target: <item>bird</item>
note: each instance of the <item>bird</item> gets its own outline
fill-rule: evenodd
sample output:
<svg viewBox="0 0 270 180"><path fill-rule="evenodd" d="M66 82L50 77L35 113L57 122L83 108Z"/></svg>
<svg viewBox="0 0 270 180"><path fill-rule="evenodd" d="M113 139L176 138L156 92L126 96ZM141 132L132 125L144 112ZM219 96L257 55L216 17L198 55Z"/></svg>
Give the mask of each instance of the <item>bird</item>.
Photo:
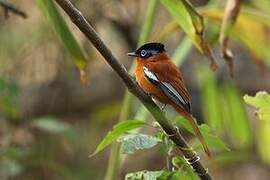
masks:
<svg viewBox="0 0 270 180"><path fill-rule="evenodd" d="M179 114L189 121L197 137L201 143L205 152L209 158L211 157L211 153L203 136L199 128L196 120L193 116L191 112L191 98L190 94L187 89L181 72L180 71L170 58L165 49L165 47L162 43L156 42L151 42L143 45L136 50L127 54L129 56L136 58L135 78L139 86L148 94L154 99L157 100L166 106L167 104L172 106Z"/></svg>

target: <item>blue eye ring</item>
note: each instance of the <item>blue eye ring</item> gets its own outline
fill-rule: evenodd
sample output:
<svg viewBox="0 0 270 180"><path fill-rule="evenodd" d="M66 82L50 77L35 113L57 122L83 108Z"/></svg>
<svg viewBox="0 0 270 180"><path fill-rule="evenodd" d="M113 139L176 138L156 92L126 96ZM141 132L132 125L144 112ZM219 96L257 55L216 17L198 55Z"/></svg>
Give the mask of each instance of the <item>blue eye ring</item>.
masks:
<svg viewBox="0 0 270 180"><path fill-rule="evenodd" d="M140 54L141 54L142 57L146 57L148 53L146 50L142 50Z"/></svg>

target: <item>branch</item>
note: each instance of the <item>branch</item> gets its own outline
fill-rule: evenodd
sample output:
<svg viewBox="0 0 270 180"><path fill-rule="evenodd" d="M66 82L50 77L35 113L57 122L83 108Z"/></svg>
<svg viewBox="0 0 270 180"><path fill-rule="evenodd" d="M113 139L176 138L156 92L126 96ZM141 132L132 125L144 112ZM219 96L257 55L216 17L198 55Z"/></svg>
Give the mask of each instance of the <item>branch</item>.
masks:
<svg viewBox="0 0 270 180"><path fill-rule="evenodd" d="M23 18L27 18L27 17L26 13L15 7L10 3L7 2L3 0L0 0L0 6L2 6L4 8L6 16L8 15L8 12L11 12L17 15L22 17Z"/></svg>
<svg viewBox="0 0 270 180"><path fill-rule="evenodd" d="M135 95L144 105L150 112L168 136L176 145L178 145L184 156L195 171L201 179L206 180L211 180L211 178L207 171L202 165L199 160L199 158L196 154L187 144L185 140L179 132L178 129L171 125L170 123L163 113L146 93L138 86L136 82L128 73L124 67L120 64L112 53L99 37L95 30L93 28L87 21L83 16L81 12L68 0L55 0L68 15L72 21L91 42L100 53L104 57L106 61L114 70L121 78L131 93Z"/></svg>

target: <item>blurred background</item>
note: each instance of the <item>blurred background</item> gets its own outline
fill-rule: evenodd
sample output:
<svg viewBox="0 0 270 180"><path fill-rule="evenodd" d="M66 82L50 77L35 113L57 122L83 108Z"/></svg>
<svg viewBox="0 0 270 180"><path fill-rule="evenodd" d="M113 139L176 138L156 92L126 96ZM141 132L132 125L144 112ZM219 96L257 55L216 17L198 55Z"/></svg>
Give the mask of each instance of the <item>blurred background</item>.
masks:
<svg viewBox="0 0 270 180"><path fill-rule="evenodd" d="M9 3L27 14L27 18L23 18L0 7L0 179L32 180L37 179L104 179L108 163L110 147L93 157L88 158L105 135L119 120L119 115L123 108L123 100L126 89L123 83L88 41L53 2L50 7L60 13L59 17L66 22L70 33L64 33L66 28L56 30L55 25L60 21L53 21L46 13L46 6L42 5L42 0L28 1L7 0ZM256 179L265 180L270 179L270 139L270 119L260 121L256 115L256 109L244 102L243 96L247 94L253 96L259 91L270 91L270 83L270 4L268 0L249 0L243 1L238 19L231 33L229 46L234 56L233 78L231 78L228 68L220 53L218 40L226 1L191 0L198 12L203 15L205 26L205 38L212 48L219 67L214 73L208 68L209 60L194 45L175 21L175 16L171 15L164 2L156 2L149 34L143 41L159 41L165 44L166 49L181 69L192 97L192 112L200 123L207 123L213 132L220 137L231 151L222 149L215 151L215 158L210 161L203 158L203 163L207 166L215 179ZM78 7L121 63L129 70L133 60L127 57L125 53L136 49L143 26L146 22L150 1L140 0L73 0L72 2ZM119 179L124 179L125 173L143 170L160 170L166 166L166 156L160 152L160 146L127 155L121 165ZM127 119L134 119L134 114L140 120L141 104L133 98ZM79 71L86 68L84 59L87 59L86 77L80 77ZM72 48L77 50L83 55L73 56ZM80 45L71 47L67 44L75 41ZM194 140L184 130L191 145ZM145 134L153 134L153 130L145 129ZM147 120L151 121L151 116L147 116ZM67 36L60 37L61 33Z"/></svg>

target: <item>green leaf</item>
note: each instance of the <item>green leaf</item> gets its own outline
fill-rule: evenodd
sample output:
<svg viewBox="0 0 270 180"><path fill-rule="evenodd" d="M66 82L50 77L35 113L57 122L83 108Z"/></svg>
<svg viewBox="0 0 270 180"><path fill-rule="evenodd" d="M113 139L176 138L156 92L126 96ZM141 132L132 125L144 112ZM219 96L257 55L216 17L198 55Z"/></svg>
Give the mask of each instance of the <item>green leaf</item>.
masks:
<svg viewBox="0 0 270 180"><path fill-rule="evenodd" d="M135 152L136 150L147 149L148 149L158 144L158 142L161 142L161 140L155 137L149 135L143 134L129 134L120 139L120 142L122 142L122 153L125 154L131 154Z"/></svg>
<svg viewBox="0 0 270 180"><path fill-rule="evenodd" d="M59 134L61 133L65 133L71 130L72 129L70 125L68 123L64 122L52 117L44 117L37 119L33 120L32 125L31 123L32 127L34 127L44 131L51 133Z"/></svg>
<svg viewBox="0 0 270 180"><path fill-rule="evenodd" d="M204 39L203 35L204 33L204 24L202 16L198 13L197 12L189 2L185 0L161 0L161 2L164 6L170 13L181 27L185 33L189 36L199 51L203 53L210 59L211 63L211 69L214 70L217 68L217 63L216 65L215 59L208 45Z"/></svg>
<svg viewBox="0 0 270 180"><path fill-rule="evenodd" d="M248 116L246 110L244 106L244 102L240 96L236 86L232 83L234 82L227 81L227 82L222 89L225 97L224 98L223 104L222 106L224 110L224 118L225 116L224 122L227 128L228 133L232 142L233 142L236 147L243 148L250 146L252 142L252 133L250 125Z"/></svg>
<svg viewBox="0 0 270 180"><path fill-rule="evenodd" d="M160 170L162 171L148 171L144 170L144 171L135 172L133 173L129 173L125 176L125 180L157 180L157 178L165 171Z"/></svg>
<svg viewBox="0 0 270 180"><path fill-rule="evenodd" d="M170 172L168 171L164 171L158 178L157 176L157 180L197 180L199 179L195 173L194 175L194 171L190 168L188 169L177 171Z"/></svg>
<svg viewBox="0 0 270 180"><path fill-rule="evenodd" d="M199 128L203 135L206 140L207 144L209 144L209 146L213 149L221 151L223 150L230 151L230 150L222 140L222 139L215 135L211 133L210 127L205 124L201 124Z"/></svg>
<svg viewBox="0 0 270 180"><path fill-rule="evenodd" d="M87 59L83 51L70 30L67 25L62 16L56 7L53 1L54 0L36 0L36 2L44 14L48 19L48 20L60 38L63 44L71 56L75 65L77 66L80 71L81 75L81 78L85 78L85 71L87 64Z"/></svg>
<svg viewBox="0 0 270 180"><path fill-rule="evenodd" d="M249 104L259 109L268 109L270 106L270 95L265 91L261 91L257 93L255 97L254 97L247 95L244 96L244 101Z"/></svg>
<svg viewBox="0 0 270 180"><path fill-rule="evenodd" d="M221 102L220 89L218 88L218 84L214 73L209 71L205 66L198 68L197 75L197 77L202 98L201 105L203 112L204 118L211 128L219 133L222 129L223 131L222 111L223 111Z"/></svg>
<svg viewBox="0 0 270 180"><path fill-rule="evenodd" d="M114 141L116 140L122 135L129 131L134 129L139 128L145 125L145 122L136 120L127 120L122 122L121 122L114 126L113 125L113 130L109 132L108 133L105 137L99 144L96 149L94 153L90 155L90 157L98 153L108 146L109 145Z"/></svg>
<svg viewBox="0 0 270 180"><path fill-rule="evenodd" d="M268 92L262 91L263 92L258 92L255 97L253 97L246 95L244 97L245 102L257 108L258 110L257 114L260 121L258 122L257 133L258 131L257 138L257 144L259 153L264 162L270 164L270 153L269 155L270 149L270 138L269 134L270 130L270 96Z"/></svg>
<svg viewBox="0 0 270 180"><path fill-rule="evenodd" d="M216 150L220 151L225 150L229 151L230 150L220 138L212 133L210 129L206 124L203 124L199 126L199 128L202 134L205 139L206 142L210 148L210 149L215 150ZM176 119L176 123L181 127L185 129L191 133L195 135L194 131L193 131L192 127L188 121L182 117L177 117ZM199 146L200 147L201 147L200 143Z"/></svg>

